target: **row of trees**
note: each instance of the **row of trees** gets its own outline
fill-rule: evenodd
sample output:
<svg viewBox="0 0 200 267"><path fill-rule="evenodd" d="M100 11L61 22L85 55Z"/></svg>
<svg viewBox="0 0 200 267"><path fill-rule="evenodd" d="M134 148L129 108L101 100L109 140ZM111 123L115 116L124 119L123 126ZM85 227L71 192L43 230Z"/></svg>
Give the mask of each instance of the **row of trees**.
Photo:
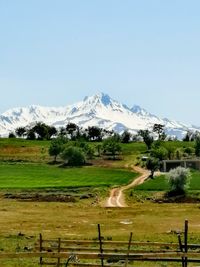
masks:
<svg viewBox="0 0 200 267"><path fill-rule="evenodd" d="M164 129L162 125L154 125L154 131L157 132L158 138L157 140L154 140L152 133L148 130L143 130L139 131L139 133L147 147L148 156L147 159L146 164L146 168L150 170L151 172L150 177L153 178L154 174L155 171L161 168L162 164L162 161L165 160L169 159L170 160L175 159L180 160L186 158L190 158L196 156L196 157L200 157L200 133L196 132L197 133L193 134L193 139L189 138L189 140L187 137L185 141L194 141L194 144L191 144L191 146L182 147L178 147L174 145L174 143L167 142L169 143L164 142L165 138ZM188 132L186 136L190 136Z"/></svg>
<svg viewBox="0 0 200 267"><path fill-rule="evenodd" d="M164 125L158 124L154 124L152 131L146 130L141 130L136 134L131 134L127 129L120 135L119 135L113 131L106 130L102 128L95 126L91 126L85 129L79 126L74 123L69 122L65 127L61 127L58 129L53 126L50 126L46 124L41 122L37 122L34 126L30 127L18 127L15 131L10 133L9 136L11 138L17 137L24 138L31 140L37 139L42 140L49 140L56 137L65 137L71 140L75 141L81 139L87 141L101 141L109 136L118 135L118 137L122 143L128 143L132 141L141 141L142 138L149 150L155 138L159 140L166 140L166 136L164 128Z"/></svg>
<svg viewBox="0 0 200 267"><path fill-rule="evenodd" d="M145 130L139 130L137 134L132 134L126 130L120 135L113 131L109 131L99 127L95 126L91 126L85 129L79 126L74 123L69 122L66 127L62 127L58 129L53 126L50 126L46 124L41 122L37 122L36 124L31 127L18 127L15 131L10 133L9 136L11 138L17 137L24 138L31 140L37 139L40 140L49 140L56 137L64 137L74 141L80 140L91 141L95 141L99 142L108 137L114 135L118 137L122 143L128 143L132 141L139 141L143 140L146 145L148 150L150 150L152 145L155 140L163 141L167 140L170 141L173 139L166 136L164 125L160 124L154 124L151 131L147 129ZM200 134L199 132L187 132L186 136L183 139L183 141L198 141Z"/></svg>
<svg viewBox="0 0 200 267"><path fill-rule="evenodd" d="M73 141L81 140L88 141L93 141L100 142L104 139L108 137L115 136L123 143L127 143L137 137L132 135L128 131L124 131L121 136L119 135L113 131L109 131L96 126L92 126L87 128L88 129L84 129L73 123L69 123L64 127L57 129L53 126L49 126L44 123L40 122L38 122L32 127L18 127L15 131L10 133L9 136L11 138L19 137L20 138L25 138L29 140L36 140L34 139L43 140L49 140L53 138L58 137L66 138Z"/></svg>
<svg viewBox="0 0 200 267"><path fill-rule="evenodd" d="M106 138L106 139L100 144L95 145L95 146L83 141L78 141L72 142L65 138L61 137L56 138L52 140L49 149L49 155L53 157L54 158L54 162L57 162L57 158L59 155L66 165L73 166L80 166L85 164L87 159L93 159L95 155L96 156L100 156L102 155L113 158L114 160L120 154L121 150L121 146L119 140L114 136Z"/></svg>

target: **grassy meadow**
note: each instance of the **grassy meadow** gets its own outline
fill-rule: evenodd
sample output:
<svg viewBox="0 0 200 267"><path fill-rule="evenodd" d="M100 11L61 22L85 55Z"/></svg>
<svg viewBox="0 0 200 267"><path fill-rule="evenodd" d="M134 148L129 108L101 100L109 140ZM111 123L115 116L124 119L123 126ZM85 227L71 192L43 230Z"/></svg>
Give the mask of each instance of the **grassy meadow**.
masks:
<svg viewBox="0 0 200 267"><path fill-rule="evenodd" d="M146 155L146 146L142 143L122 144L122 160L105 160L98 157L89 162L93 165L79 168L63 168L59 165L49 164L52 160L48 154L49 141L29 141L21 139L0 139L0 251L24 251L27 246L32 252L39 233L43 234L44 238L53 237L64 237L70 239L97 239L97 224L101 223L102 233L105 239L122 240L128 240L130 232L133 231L133 240L146 241L156 241L177 242L175 231L183 229L184 219L189 219L189 243L200 243L200 228L199 219L200 203L156 203L151 200L151 194L163 193L168 189L164 176L157 177L127 192L128 208L102 208L101 204L109 192L109 188L126 184L137 177L137 173L132 172L130 166L135 164L141 155ZM7 198L4 195L17 193L21 191L26 194L48 192L67 194L75 189L81 195L90 192L99 197L97 203L94 197L88 198L81 198L74 202L37 201ZM29 261L21 259L13 261L9 260L4 261L0 260L0 266L10 267L15 266L37 266L38 259ZM190 191L200 191L200 173L193 170ZM177 264L145 263L133 263L133 266L182 266ZM185 147L193 145L191 142L167 142L165 146ZM91 144L95 146L96 142Z"/></svg>
<svg viewBox="0 0 200 267"><path fill-rule="evenodd" d="M5 163L0 164L0 188L9 189L13 188L17 189L46 188L57 188L80 187L88 187L117 186L128 183L133 180L136 174L124 169L115 169L91 166L82 167L78 168L63 168L56 165L41 164L33 163L7 163L3 162Z"/></svg>
<svg viewBox="0 0 200 267"><path fill-rule="evenodd" d="M148 191L152 191L150 190L157 191L168 191L169 189L169 185L167 181L167 176L165 175L161 175L156 177L153 178L155 179L150 179L146 182L144 184L138 185L135 189L135 190ZM196 170L192 170L191 172L191 176L189 184L189 191L200 191L200 172Z"/></svg>

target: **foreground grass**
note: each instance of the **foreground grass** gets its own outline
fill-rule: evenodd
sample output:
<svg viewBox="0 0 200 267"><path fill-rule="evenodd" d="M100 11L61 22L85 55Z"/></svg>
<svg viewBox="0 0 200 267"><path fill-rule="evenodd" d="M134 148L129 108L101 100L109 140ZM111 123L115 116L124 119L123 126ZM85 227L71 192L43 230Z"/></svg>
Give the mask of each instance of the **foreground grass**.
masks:
<svg viewBox="0 0 200 267"><path fill-rule="evenodd" d="M137 174L124 169L115 169L95 167L91 166L79 168L60 168L54 165L40 164L31 164L29 163L25 164L16 163L12 164L6 163L1 163L0 166L0 189L7 188L5 189L17 188L21 189L40 188L47 188L54 187L52 188L77 187L81 187L92 186L96 187L109 186L119 185L128 183L135 178Z"/></svg>
<svg viewBox="0 0 200 267"><path fill-rule="evenodd" d="M94 199L86 199L72 203L46 202L26 202L0 198L0 251L24 251L25 247L34 248L36 239L41 232L45 238L52 237L61 237L71 239L94 239L98 237L97 228L97 224L101 223L102 233L105 239L122 240L128 240L130 232L132 231L134 240L145 241L149 241L177 242L175 231L183 228L183 223L186 218L189 220L189 242L194 243L200 243L199 204L164 204L152 203L148 201L144 203L138 202L129 202L130 208L119 209L101 208L94 201ZM50 160L48 153L49 141L29 141L17 139L0 139L0 187L2 190L15 191L15 189L29 190L31 191L40 189L42 191L55 188L62 190L72 187L79 187L89 188L109 186L118 186L122 184L126 184L137 176L132 172L118 168L133 164L138 156L146 153L146 146L142 143L122 144L123 160L119 161L101 162L95 166L79 168L68 168L64 169L57 166L45 164ZM167 189L164 177L159 177L154 180L144 184L145 188L137 187L137 192L154 192L153 189L162 192ZM0 266L11 267L27 266L32 267L38 265L38 259L28 261L23 259L13 261L9 260L5 261L0 260ZM181 266L181 264L159 263L133 263L133 266L174 266ZM173 145L177 147L187 146L191 146L191 143L178 142L169 142L169 146ZM191 186L196 188L199 173L193 173L193 178L191 182ZM102 168L103 164L117 168ZM30 163L16 163L16 161L26 161Z"/></svg>
<svg viewBox="0 0 200 267"><path fill-rule="evenodd" d="M0 202L0 249L3 251L24 251L25 246L33 248L35 242L38 237L39 233L43 233L44 238L55 237L60 237L70 239L94 239L98 237L97 228L97 224L101 223L102 235L105 239L122 240L128 240L130 232L133 231L133 240L146 241L177 242L176 230L182 230L184 221L187 217L189 221L189 243L200 243L200 235L199 214L200 204L166 204L144 203L146 204L137 203L133 204L131 208L117 209L95 207L90 203L75 203L77 204L56 203L16 202L18 201L1 199ZM15 264L8 262L0 266L36 266L37 260L34 261L21 260L15 262ZM182 266L177 264L170 264L164 265L161 263L136 263L132 266Z"/></svg>

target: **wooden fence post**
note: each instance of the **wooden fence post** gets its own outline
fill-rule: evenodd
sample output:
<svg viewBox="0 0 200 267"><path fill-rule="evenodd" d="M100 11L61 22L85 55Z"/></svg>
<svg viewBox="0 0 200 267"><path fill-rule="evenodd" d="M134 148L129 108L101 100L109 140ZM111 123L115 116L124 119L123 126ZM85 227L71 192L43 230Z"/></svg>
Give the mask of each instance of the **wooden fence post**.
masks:
<svg viewBox="0 0 200 267"><path fill-rule="evenodd" d="M186 254L188 251L188 220L185 220L185 224L184 237L184 248ZM185 266L183 267L187 267L187 257L185 257Z"/></svg>
<svg viewBox="0 0 200 267"><path fill-rule="evenodd" d="M39 237L39 247L41 253L43 249L42 248L43 243L42 234L40 234ZM40 258L40 265L41 267L43 262L41 261L43 260L41 256Z"/></svg>
<svg viewBox="0 0 200 267"><path fill-rule="evenodd" d="M101 232L100 224L98 224L98 236L99 240L100 252L102 256L101 259L101 266L103 267L104 266L103 253L102 239Z"/></svg>
<svg viewBox="0 0 200 267"><path fill-rule="evenodd" d="M132 233L131 231L128 245L127 256L127 258L125 262L125 267L127 267L128 263L128 258L130 251L132 239Z"/></svg>

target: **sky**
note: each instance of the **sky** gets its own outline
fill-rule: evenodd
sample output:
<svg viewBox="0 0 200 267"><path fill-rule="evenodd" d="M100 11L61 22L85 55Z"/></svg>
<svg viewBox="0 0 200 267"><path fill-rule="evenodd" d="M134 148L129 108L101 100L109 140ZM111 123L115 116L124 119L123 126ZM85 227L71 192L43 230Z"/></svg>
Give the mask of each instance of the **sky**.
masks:
<svg viewBox="0 0 200 267"><path fill-rule="evenodd" d="M10 108L34 104L48 106L64 106L81 100L87 95L91 95L101 92L107 93L113 98L131 107L137 104L156 115L200 126L200 29L200 0L68 0L0 0L0 114Z"/></svg>

